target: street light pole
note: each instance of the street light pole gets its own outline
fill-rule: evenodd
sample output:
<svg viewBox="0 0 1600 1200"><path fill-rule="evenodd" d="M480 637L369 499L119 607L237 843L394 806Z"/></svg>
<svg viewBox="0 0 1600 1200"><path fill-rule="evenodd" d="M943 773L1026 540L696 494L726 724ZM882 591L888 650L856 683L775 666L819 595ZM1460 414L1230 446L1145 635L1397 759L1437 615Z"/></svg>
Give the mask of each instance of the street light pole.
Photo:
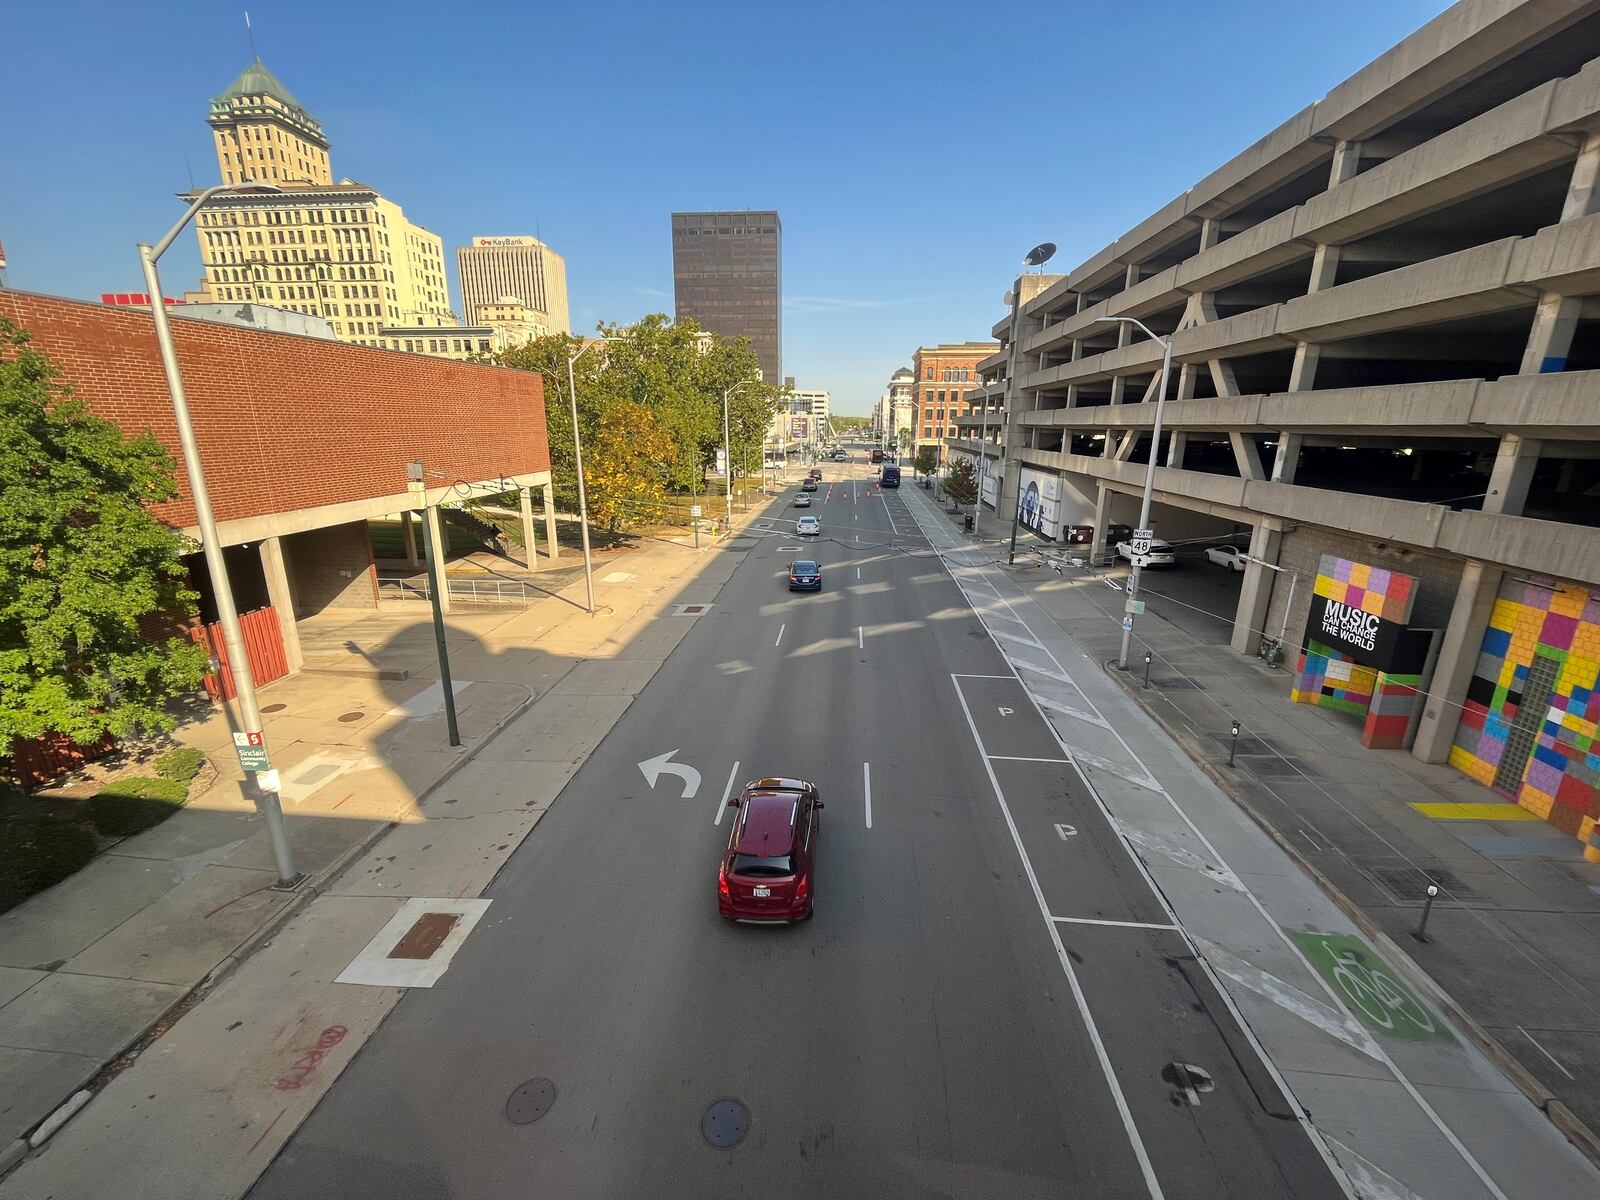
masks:
<svg viewBox="0 0 1600 1200"><path fill-rule="evenodd" d="M753 380L745 380L734 383L724 390L723 400L724 448L724 463L726 500L727 527L730 534L732 529L732 466L729 416L731 395L740 388L754 384Z"/></svg>
<svg viewBox="0 0 1600 1200"><path fill-rule="evenodd" d="M575 362L591 347L602 342L626 340L620 338L603 336L584 343L575 354L569 353L567 361L568 370L570 411L573 425L575 465L580 513L580 523L585 575L587 602L586 612L592 617L596 611L589 523L587 511L585 482L575 385Z"/></svg>
<svg viewBox="0 0 1600 1200"><path fill-rule="evenodd" d="M1159 337L1138 319L1131 317L1102 317L1095 320L1099 323L1122 323L1134 325L1163 347L1162 366L1152 430L1152 438L1142 496L1138 530L1149 530L1155 473L1160 449L1164 408L1172 351L1172 339ZM1126 671L1142 568L1139 555L1134 555L1128 588L1119 657L1119 668Z"/></svg>
<svg viewBox="0 0 1600 1200"><path fill-rule="evenodd" d="M277 790L270 764L255 686L190 414L156 263L192 218L213 196L224 193L253 194L280 191L274 184L215 185L201 191L178 221L154 246L141 242L137 246L149 298L162 365L172 399L176 424L207 566L243 727L237 734L246 740L238 746L244 770L255 775L277 870L277 888L296 888L305 877L296 869ZM250 766L245 766L245 749L252 751Z"/></svg>

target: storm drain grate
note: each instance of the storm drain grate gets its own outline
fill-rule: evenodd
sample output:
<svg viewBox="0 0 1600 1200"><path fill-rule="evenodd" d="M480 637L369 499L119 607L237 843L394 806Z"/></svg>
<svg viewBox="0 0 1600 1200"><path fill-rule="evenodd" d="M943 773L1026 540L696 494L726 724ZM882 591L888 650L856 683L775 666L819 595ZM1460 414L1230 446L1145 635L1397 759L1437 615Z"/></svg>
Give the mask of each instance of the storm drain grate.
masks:
<svg viewBox="0 0 1600 1200"><path fill-rule="evenodd" d="M509 1096L505 1108L505 1115L513 1124L524 1125L537 1121L550 1110L556 1097L556 1088L552 1081L543 1077L535 1077L518 1086Z"/></svg>
<svg viewBox="0 0 1600 1200"><path fill-rule="evenodd" d="M713 606L710 604L681 604L675 606L675 616L694 617L705 614Z"/></svg>
<svg viewBox="0 0 1600 1200"><path fill-rule="evenodd" d="M1298 758L1272 755L1247 755L1237 754L1238 762L1253 774L1262 779L1280 780L1316 777L1317 773L1309 768Z"/></svg>
<svg viewBox="0 0 1600 1200"><path fill-rule="evenodd" d="M728 1149L736 1146L744 1140L750 1128L750 1116L748 1108L739 1100L732 1098L724 1098L713 1102L705 1111L702 1120L702 1134L709 1146L719 1149Z"/></svg>
<svg viewBox="0 0 1600 1200"><path fill-rule="evenodd" d="M1422 904L1426 899L1426 889L1430 883L1439 886L1440 892L1435 903L1457 903L1484 904L1484 899L1449 870L1434 868L1424 869L1411 866L1361 868L1396 901L1403 904Z"/></svg>
<svg viewBox="0 0 1600 1200"><path fill-rule="evenodd" d="M1202 690L1197 682L1187 677L1179 676L1171 677L1152 677L1150 681L1150 687L1165 690Z"/></svg>
<svg viewBox="0 0 1600 1200"><path fill-rule="evenodd" d="M725 549L729 551L738 552L749 551L754 547L755 543L753 539L735 539L725 544Z"/></svg>

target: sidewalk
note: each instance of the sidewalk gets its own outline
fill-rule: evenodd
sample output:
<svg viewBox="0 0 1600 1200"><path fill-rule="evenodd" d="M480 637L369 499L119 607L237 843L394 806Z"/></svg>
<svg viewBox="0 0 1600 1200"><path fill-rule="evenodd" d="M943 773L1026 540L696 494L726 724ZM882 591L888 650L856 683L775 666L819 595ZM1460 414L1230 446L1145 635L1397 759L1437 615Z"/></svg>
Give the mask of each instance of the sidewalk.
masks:
<svg viewBox="0 0 1600 1200"><path fill-rule="evenodd" d="M597 616L585 614L581 570L556 594L522 609L456 610L445 618L462 747L449 748L428 606L323 615L300 623L308 670L262 689L261 702L297 866L311 877L293 895L278 893L265 825L239 779L227 717L219 712L176 733L216 765L215 781L164 824L112 847L76 875L0 917L0 1176L28 1152L23 1137L91 1080L110 1085L40 1156L0 1184L4 1196L43 1193L83 1197L115 1191L116 1178L139 1178L141 1194L238 1196L296 1125L267 1102L284 1098L272 1078L333 1027L351 1053L402 992L330 983L408 896L473 897L484 887L693 623L675 614L675 602L711 599L737 563L738 540L704 553L643 539L635 549L596 565ZM201 1015L235 1008L247 1029ZM320 1089L295 1087L293 1098L309 1109ZM97 1130L74 1152L63 1147L89 1125ZM318 1026L313 1015L326 999L337 1010ZM240 1114L254 1102L266 1113L258 1125ZM258 1143L269 1120L278 1143ZM143 1094L164 1099L135 1113ZM160 1146L145 1144L159 1120Z"/></svg>
<svg viewBox="0 0 1600 1200"><path fill-rule="evenodd" d="M1459 842L1456 823L1429 820L1411 802L1481 803L1490 797L1451 770L1365 750L1341 722L1287 700L1287 676L1241 659L1164 619L1154 597L1136 632L1156 653L1150 691L1105 669L1119 642L1122 593L1106 586L1104 572L1007 569L1001 540L975 542L920 488L906 500L937 550L1192 942L1197 961L1215 976L1326 1148L1363 1195L1560 1198L1600 1195L1600 1174L1575 1144L1585 1132L1490 1036L1479 1037L1467 1015L1497 1030L1566 1030L1572 1039L1549 1047L1576 1077L1581 1061L1567 1048L1591 1035L1583 1013L1593 1003L1597 962L1583 916L1599 910L1584 864L1544 858L1500 858ZM1421 907L1405 900L1407 856L1432 871L1445 864L1473 887L1474 904L1435 904L1426 946L1409 937ZM1552 948L1545 940L1545 922L1572 920L1575 944ZM1228 728L1236 715L1246 727L1235 769L1228 769ZM1470 836L1507 839L1537 837L1528 821ZM1573 1105L1595 1102L1546 1060ZM1358 905L1303 868L1307 861L1361 899ZM1561 894L1580 903L1561 908L1542 897Z"/></svg>
<svg viewBox="0 0 1600 1200"><path fill-rule="evenodd" d="M1201 640L1162 616L1163 601L1150 598L1123 687L1298 860L1338 893L1342 906L1372 933L1380 931L1434 979L1466 1015L1529 1074L1529 1092L1541 1106L1553 1097L1592 1130L1600 1129L1600 864L1586 863L1580 842L1545 823L1498 807L1486 813L1461 806L1500 803L1498 797L1448 766L1422 763L1404 751L1368 751L1359 743L1359 723L1328 710L1289 702L1290 673ZM1098 662L1116 658L1121 597L1095 579L1088 583L1034 573L1018 582ZM1414 936L1429 881L1441 887L1422 942ZM1233 769L1226 766L1233 719L1242 726ZM1142 687L1143 651L1153 652L1151 687Z"/></svg>

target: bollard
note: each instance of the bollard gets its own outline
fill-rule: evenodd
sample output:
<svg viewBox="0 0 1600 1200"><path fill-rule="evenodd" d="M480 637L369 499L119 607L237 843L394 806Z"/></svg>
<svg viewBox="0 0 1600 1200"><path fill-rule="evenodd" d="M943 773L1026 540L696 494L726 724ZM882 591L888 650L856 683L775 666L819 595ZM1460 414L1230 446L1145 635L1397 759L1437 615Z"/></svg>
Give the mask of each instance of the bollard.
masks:
<svg viewBox="0 0 1600 1200"><path fill-rule="evenodd" d="M1144 656L1144 672L1143 687L1147 689L1149 686L1149 680L1152 657L1151 653L1147 651Z"/></svg>
<svg viewBox="0 0 1600 1200"><path fill-rule="evenodd" d="M1429 942L1425 930L1431 911L1432 905L1439 890L1437 885L1430 883L1426 890L1426 899L1418 927L1413 933L1413 937L1420 942Z"/></svg>
<svg viewBox="0 0 1600 1200"><path fill-rule="evenodd" d="M1231 735L1229 759L1227 764L1231 769L1235 764L1235 754L1237 741L1241 730L1240 721L1234 720L1231 725Z"/></svg>

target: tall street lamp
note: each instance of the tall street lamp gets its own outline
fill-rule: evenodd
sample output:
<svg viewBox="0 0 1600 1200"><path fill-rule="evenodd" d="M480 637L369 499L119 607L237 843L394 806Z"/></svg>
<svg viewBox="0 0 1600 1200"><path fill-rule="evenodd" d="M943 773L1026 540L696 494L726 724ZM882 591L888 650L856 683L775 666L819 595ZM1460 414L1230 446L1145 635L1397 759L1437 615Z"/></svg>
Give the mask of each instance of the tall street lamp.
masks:
<svg viewBox="0 0 1600 1200"><path fill-rule="evenodd" d="M1149 531L1154 481L1161 440L1164 407L1172 353L1172 339L1159 337L1138 319L1131 317L1102 317L1096 319L1097 323L1117 323L1134 325L1163 347L1161 374L1153 422L1152 437L1136 534L1140 531ZM1118 667L1127 670L1130 646L1144 555L1134 554L1127 593Z"/></svg>
<svg viewBox="0 0 1600 1200"><path fill-rule="evenodd" d="M161 361L171 397L182 452L212 588L243 727L235 736L242 769L255 776L274 854L278 888L294 888L305 878L295 868L277 788L276 772L271 769L253 677L188 406L156 264L184 228L210 199L219 194L267 194L281 191L275 184L246 183L208 187L199 193L176 224L153 246L142 242L137 246L150 301Z"/></svg>
<svg viewBox="0 0 1600 1200"><path fill-rule="evenodd" d="M568 353L569 396L574 438L575 465L580 513L581 534L587 595L587 613L592 616L596 610L592 569L592 559L578 413L576 399L574 364L590 348L599 343L628 340L623 338L602 336L583 343L576 353Z"/></svg>
<svg viewBox="0 0 1600 1200"><path fill-rule="evenodd" d="M731 443L729 433L729 403L732 394L744 387L758 385L756 380L744 380L731 385L724 391L723 400L724 434L724 467L725 471L727 524L730 535L732 528L732 472Z"/></svg>

